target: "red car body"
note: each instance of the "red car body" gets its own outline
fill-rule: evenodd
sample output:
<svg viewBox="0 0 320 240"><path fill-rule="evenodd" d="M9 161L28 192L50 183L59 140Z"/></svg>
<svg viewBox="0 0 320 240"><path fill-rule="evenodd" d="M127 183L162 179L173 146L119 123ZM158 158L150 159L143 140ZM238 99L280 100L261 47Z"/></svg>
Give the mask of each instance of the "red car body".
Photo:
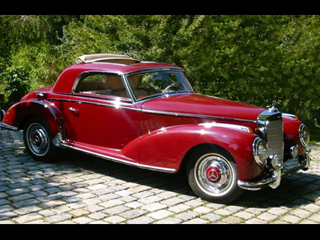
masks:
<svg viewBox="0 0 320 240"><path fill-rule="evenodd" d="M106 159L142 168L170 173L187 170L190 185L196 194L205 200L226 203L234 200L241 195L243 189L255 190L266 186L277 187L280 183L281 176L302 169L308 169L310 162L308 145L309 137L308 128L294 115L281 113L275 107L268 109L195 93L183 75L183 68L170 64L138 61L125 56L97 54L99 55L85 55L79 58L79 63L67 67L61 74L53 86L42 88L28 93L17 103L11 106L4 115L0 128L12 130L24 130L24 139L27 150L36 160L53 160L55 147L69 148ZM291 159L297 159L297 164L285 172L283 165ZM164 87L153 86L160 81ZM98 89L107 84L106 88ZM107 77L102 82L101 77Z"/></svg>

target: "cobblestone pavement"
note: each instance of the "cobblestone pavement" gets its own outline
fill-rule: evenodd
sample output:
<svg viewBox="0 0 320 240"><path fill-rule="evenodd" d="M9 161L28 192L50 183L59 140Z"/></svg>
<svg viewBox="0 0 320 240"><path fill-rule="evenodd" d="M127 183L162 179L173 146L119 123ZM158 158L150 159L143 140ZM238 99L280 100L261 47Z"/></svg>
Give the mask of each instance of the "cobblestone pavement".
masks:
<svg viewBox="0 0 320 240"><path fill-rule="evenodd" d="M226 205L207 202L195 196L184 178L179 175L172 175L139 169L99 159L71 151L61 151L56 161L50 164L35 161L24 152L24 145L22 141L22 132L14 132L1 130L0 135L0 224L59 224L159 224L320 224L320 154L320 144L311 146L313 162L311 167L308 171L295 173L282 179L281 186L274 190L269 188L258 191L247 191L235 202Z"/></svg>

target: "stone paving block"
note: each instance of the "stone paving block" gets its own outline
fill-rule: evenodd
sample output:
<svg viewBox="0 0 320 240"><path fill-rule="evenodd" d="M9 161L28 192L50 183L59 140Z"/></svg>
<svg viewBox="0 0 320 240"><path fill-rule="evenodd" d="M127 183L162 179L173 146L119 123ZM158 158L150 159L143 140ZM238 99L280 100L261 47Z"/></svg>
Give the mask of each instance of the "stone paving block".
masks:
<svg viewBox="0 0 320 240"><path fill-rule="evenodd" d="M182 199L177 197L173 197L173 198L168 199L160 202L160 203L168 206L168 207L179 204L180 203L184 202L186 201Z"/></svg>
<svg viewBox="0 0 320 240"><path fill-rule="evenodd" d="M173 215L173 213L167 210L158 210L160 211L156 211L151 213L146 216L148 216L157 220L158 220L169 217L171 215Z"/></svg>
<svg viewBox="0 0 320 240"><path fill-rule="evenodd" d="M188 221L181 223L184 224L206 224L209 222L199 218L193 218L195 219L192 219Z"/></svg>
<svg viewBox="0 0 320 240"><path fill-rule="evenodd" d="M30 213L32 214L28 214L24 215L14 218L14 222L15 220L16 222L22 224L20 223L25 223L36 220L44 218L43 217L43 216L39 214L35 213Z"/></svg>
<svg viewBox="0 0 320 240"><path fill-rule="evenodd" d="M201 214L208 213L212 211L212 209L202 206L198 207L197 207L192 210L196 212L197 212Z"/></svg>
<svg viewBox="0 0 320 240"><path fill-rule="evenodd" d="M108 214L111 215L116 215L124 212L129 210L130 208L127 207L122 205L117 206L113 207L112 207L105 210L103 212Z"/></svg>
<svg viewBox="0 0 320 240"><path fill-rule="evenodd" d="M277 215L274 215L267 212L265 212L261 214L258 216L259 219L269 222L276 219L277 217Z"/></svg>
<svg viewBox="0 0 320 240"><path fill-rule="evenodd" d="M167 207L166 205L158 203L153 203L145 205L144 205L140 208L146 210L149 212L151 212L159 210Z"/></svg>
<svg viewBox="0 0 320 240"><path fill-rule="evenodd" d="M301 218L298 217L290 214L288 214L284 216L280 218L280 219L288 222L294 224L299 223L297 222L301 221Z"/></svg>
<svg viewBox="0 0 320 240"><path fill-rule="evenodd" d="M227 223L230 224L239 224L243 222L243 221L242 219L235 216L229 216L223 219L222 220L222 221Z"/></svg>
<svg viewBox="0 0 320 240"><path fill-rule="evenodd" d="M126 219L122 217L118 216L111 216L109 217L108 217L104 219L102 219L106 222L107 222L114 224L118 224L123 222L127 220Z"/></svg>
<svg viewBox="0 0 320 240"><path fill-rule="evenodd" d="M180 219L184 221L187 221L191 219L199 216L200 214L196 212L188 210L188 211L181 213L176 215L175 217Z"/></svg>
<svg viewBox="0 0 320 240"><path fill-rule="evenodd" d="M244 223L249 224L265 224L268 222L255 218L248 220Z"/></svg>
<svg viewBox="0 0 320 240"><path fill-rule="evenodd" d="M192 207L184 204L179 204L174 206L173 206L169 208L168 209L168 210L176 213L180 213L185 211L191 208Z"/></svg>
<svg viewBox="0 0 320 240"><path fill-rule="evenodd" d="M141 208L139 207L144 206L144 204L140 202L135 201L133 202L127 203L124 205L134 209Z"/></svg>
<svg viewBox="0 0 320 240"><path fill-rule="evenodd" d="M28 213L37 212L42 210L43 209L37 206L29 206L27 207L26 207L15 209L15 212L19 214L24 214Z"/></svg>
<svg viewBox="0 0 320 240"><path fill-rule="evenodd" d="M83 216L83 215L87 215L89 212L87 210L83 209L76 209L69 211L69 213L76 217Z"/></svg>
<svg viewBox="0 0 320 240"><path fill-rule="evenodd" d="M40 207L45 208L51 208L61 205L65 204L66 202L59 200L54 200L46 202L45 202L39 205Z"/></svg>
<svg viewBox="0 0 320 240"><path fill-rule="evenodd" d="M68 213L63 213L55 215L45 218L45 221L47 221L51 223L55 223L65 221L63 220L71 219L72 217L72 215Z"/></svg>
<svg viewBox="0 0 320 240"><path fill-rule="evenodd" d="M0 221L3 220L16 217L18 216L16 213L12 212L4 212L0 214Z"/></svg>
<svg viewBox="0 0 320 240"><path fill-rule="evenodd" d="M154 222L154 224L178 224L182 222L182 221L183 220L172 217L168 217L170 218L167 218Z"/></svg>
<svg viewBox="0 0 320 240"><path fill-rule="evenodd" d="M318 213L314 213L316 214L311 215L308 219L313 221L317 223L320 223L320 214Z"/></svg>
<svg viewBox="0 0 320 240"><path fill-rule="evenodd" d="M127 219L131 219L139 217L147 213L147 211L139 209L132 209L134 210L130 210L120 214L120 216L121 216Z"/></svg>
<svg viewBox="0 0 320 240"><path fill-rule="evenodd" d="M300 218L306 218L312 214L311 212L301 209L297 209L292 211L291 210L291 214L292 214Z"/></svg>
<svg viewBox="0 0 320 240"><path fill-rule="evenodd" d="M275 208L270 208L272 209L268 210L268 213L270 213L274 215L278 215L277 216L285 214L287 211L288 213L288 209L286 209L279 207L273 207Z"/></svg>
<svg viewBox="0 0 320 240"><path fill-rule="evenodd" d="M155 219L153 219L149 217L143 216L141 217L140 217L130 220L127 221L127 224L149 224L155 221L153 220Z"/></svg>
<svg viewBox="0 0 320 240"><path fill-rule="evenodd" d="M211 213L208 214L200 216L202 217L200 218L202 218L209 221L209 222L213 222L212 223L217 221L221 219L221 216Z"/></svg>
<svg viewBox="0 0 320 240"><path fill-rule="evenodd" d="M95 212L93 213L88 215L88 217L92 219L99 220L107 217L107 215L101 212Z"/></svg>
<svg viewBox="0 0 320 240"><path fill-rule="evenodd" d="M87 217L80 217L72 219L72 221L80 224L87 224L93 221L93 220Z"/></svg>

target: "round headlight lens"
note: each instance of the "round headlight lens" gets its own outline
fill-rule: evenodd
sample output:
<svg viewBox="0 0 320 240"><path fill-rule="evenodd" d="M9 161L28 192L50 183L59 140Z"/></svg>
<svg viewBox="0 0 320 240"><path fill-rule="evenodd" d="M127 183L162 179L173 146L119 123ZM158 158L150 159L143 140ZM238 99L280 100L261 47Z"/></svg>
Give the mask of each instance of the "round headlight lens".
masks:
<svg viewBox="0 0 320 240"><path fill-rule="evenodd" d="M267 155L267 149L266 142L259 137L256 137L253 142L253 155L256 162L260 166L265 164L268 156Z"/></svg>
<svg viewBox="0 0 320 240"><path fill-rule="evenodd" d="M309 129L306 125L302 124L301 124L299 128L299 136L301 144L305 147L309 144L310 138L310 134Z"/></svg>

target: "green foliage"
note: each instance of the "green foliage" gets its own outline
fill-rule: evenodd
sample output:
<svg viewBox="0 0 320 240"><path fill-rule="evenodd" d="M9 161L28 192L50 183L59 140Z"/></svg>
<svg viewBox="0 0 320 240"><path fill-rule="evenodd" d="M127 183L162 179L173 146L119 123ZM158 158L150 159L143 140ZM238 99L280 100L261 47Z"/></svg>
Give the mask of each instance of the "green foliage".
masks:
<svg viewBox="0 0 320 240"><path fill-rule="evenodd" d="M197 92L266 107L276 100L276 106L284 111L298 114L302 120L313 120L313 116L320 111L319 92L319 68L320 34L319 30L320 16L306 15L293 16L289 15L253 15L231 16L203 15L85 15L81 16L61 15L0 16L0 73L12 66L21 66L29 75L28 83L32 89L53 84L60 73L65 67L73 63L75 58L83 54L96 53L113 53L126 54L139 59L174 63L183 67L189 80ZM0 83L0 90L4 88L4 83Z"/></svg>
<svg viewBox="0 0 320 240"><path fill-rule="evenodd" d="M5 107L7 106L7 107L17 102L30 90L30 86L27 82L29 78L28 74L21 66L17 67L13 66L7 69L6 70L6 71L0 74L0 80L5 83L5 96L7 100Z"/></svg>

